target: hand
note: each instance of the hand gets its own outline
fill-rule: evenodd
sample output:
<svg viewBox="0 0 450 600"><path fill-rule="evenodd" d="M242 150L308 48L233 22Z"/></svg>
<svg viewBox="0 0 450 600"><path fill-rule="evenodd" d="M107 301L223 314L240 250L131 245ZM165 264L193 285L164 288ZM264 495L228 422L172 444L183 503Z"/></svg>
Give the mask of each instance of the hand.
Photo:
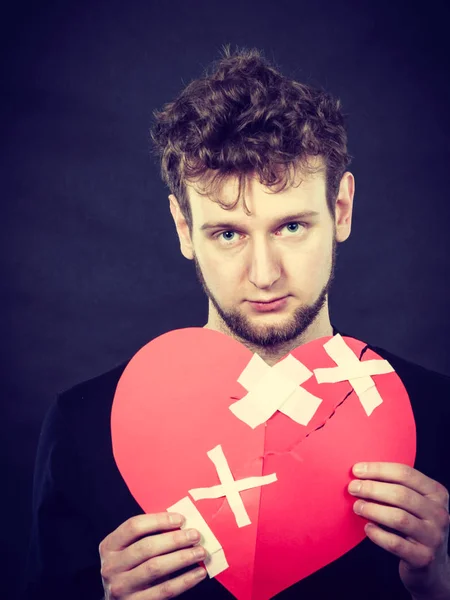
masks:
<svg viewBox="0 0 450 600"><path fill-rule="evenodd" d="M197 530L179 530L184 520L181 515L174 513L137 515L125 522L103 540L99 547L101 562L101 574L106 600L159 600L176 596L193 587L206 577L206 571L202 566L188 572L171 578L170 576L181 569L191 566L206 558L206 551L200 546L191 547L201 539Z"/></svg>
<svg viewBox="0 0 450 600"><path fill-rule="evenodd" d="M450 562L448 554L449 520L449 494L445 487L416 470L405 465L394 463L361 463L353 467L353 474L360 478L351 482L348 489L351 494L366 499L356 501L354 505L355 512L370 521L365 527L366 535L376 544L400 558L399 572L403 584L415 600L450 600ZM390 528L391 532L379 526Z"/></svg>

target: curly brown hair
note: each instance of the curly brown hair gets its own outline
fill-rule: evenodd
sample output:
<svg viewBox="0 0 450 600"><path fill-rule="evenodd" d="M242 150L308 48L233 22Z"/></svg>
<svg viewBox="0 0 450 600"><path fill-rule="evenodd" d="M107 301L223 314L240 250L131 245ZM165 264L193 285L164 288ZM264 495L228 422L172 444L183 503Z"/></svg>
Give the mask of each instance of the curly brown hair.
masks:
<svg viewBox="0 0 450 600"><path fill-rule="evenodd" d="M226 47L222 58L213 64L203 77L192 81L173 102L166 104L161 111L154 111L155 122L150 133L160 160L162 178L177 199L188 224L192 229L192 215L185 183L195 183L197 191L208 195L225 209L234 209L245 189L247 175L256 175L261 183L278 192L293 184L297 166L302 173L316 171L310 157L321 157L326 174L328 208L333 216L340 180L351 160L347 150L347 136L340 101L323 91L285 77L255 49L243 49L232 52ZM215 196L222 183L230 175L238 176L238 195L234 203L226 204ZM249 214L244 195L244 210Z"/></svg>

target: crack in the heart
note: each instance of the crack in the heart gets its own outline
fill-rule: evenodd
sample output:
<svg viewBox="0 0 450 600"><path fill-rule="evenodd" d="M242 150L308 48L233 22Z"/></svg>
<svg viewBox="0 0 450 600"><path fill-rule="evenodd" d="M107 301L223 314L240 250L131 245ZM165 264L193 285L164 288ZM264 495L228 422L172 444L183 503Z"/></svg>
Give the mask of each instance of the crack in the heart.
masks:
<svg viewBox="0 0 450 600"><path fill-rule="evenodd" d="M280 456L288 454L299 462L303 462L303 460L295 451L296 447L305 442L307 438L324 427L335 414L337 409L342 405L353 392L355 390L351 389L346 395L335 407L327 419L313 430L307 434L304 438L293 443L289 449L282 452L271 451L264 453L264 455L257 458L257 460L261 460L264 465L264 459L270 456ZM210 521L213 521L223 509L228 499L224 498L223 499L220 506L212 516Z"/></svg>
<svg viewBox="0 0 450 600"><path fill-rule="evenodd" d="M324 422L317 427L306 435L303 439L298 440L292 444L288 450L281 452L272 451L266 452L264 454L261 458L264 460L265 457L272 456L281 456L286 454L290 454L294 459L300 462L303 462L303 460L294 450L298 446L314 433L318 431L324 427L330 420L335 414L337 409L345 402L352 393L354 393L353 387L339 403L335 405L334 409ZM359 357L360 362L365 352L369 349L369 345L365 345L361 351Z"/></svg>
<svg viewBox="0 0 450 600"><path fill-rule="evenodd" d="M303 462L303 460L296 452L296 447L303 443L314 433L324 428L324 427L335 414L338 408L344 404L344 403L353 392L355 390L351 389L345 396L335 407L326 420L306 435L303 439L297 441L287 450L280 452L271 451L264 453L264 455L257 458L257 460L261 460L263 465L265 458L271 456L282 456L288 454L299 462ZM227 502L227 498L223 498L220 506L212 516L210 521L213 521L223 509Z"/></svg>
<svg viewBox="0 0 450 600"><path fill-rule="evenodd" d="M324 427L330 420L335 414L337 409L344 403L353 392L355 390L351 389L346 395L334 408L330 415L321 424L311 431L302 439L298 440L292 444L290 448L286 450L281 452L271 451L265 452L261 458L263 459L269 456L281 456L287 454L289 454L294 457L297 461L302 462L303 460L294 451L298 446L306 441L310 436Z"/></svg>
<svg viewBox="0 0 450 600"><path fill-rule="evenodd" d="M345 396L342 400L335 405L330 415L321 424L311 431L303 438L294 442L288 450L281 452L271 451L265 452L263 456L257 457L256 460L261 460L264 465L264 459L269 456L280 456L288 454L290 455L299 462L303 462L303 460L295 451L298 446L306 441L308 437L325 427L325 426L336 413L337 409L342 406L347 399L354 393L353 387ZM223 498L220 506L212 516L210 520L214 520L223 509L227 502L227 498ZM365 345L360 354L359 359L361 361L363 356L369 348L369 346ZM235 400L240 400L240 398L234 397L230 397ZM266 422L264 426L268 426Z"/></svg>

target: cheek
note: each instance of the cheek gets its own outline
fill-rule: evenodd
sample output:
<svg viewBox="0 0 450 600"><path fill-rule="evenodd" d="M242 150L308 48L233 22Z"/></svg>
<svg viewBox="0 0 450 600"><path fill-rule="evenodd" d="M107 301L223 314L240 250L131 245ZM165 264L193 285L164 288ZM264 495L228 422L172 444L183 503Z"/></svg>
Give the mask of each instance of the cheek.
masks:
<svg viewBox="0 0 450 600"><path fill-rule="evenodd" d="M206 248L201 254L196 255L199 261L202 269L203 275L211 289L219 290L220 289L230 289L230 284L234 282L238 282L242 274L242 261L236 260L232 257L228 258L213 252L208 252Z"/></svg>
<svg viewBox="0 0 450 600"><path fill-rule="evenodd" d="M285 264L286 271L289 278L296 281L300 285L305 288L306 287L313 290L317 287L321 287L329 275L332 259L332 243L327 240L313 244L299 252L293 253L286 257Z"/></svg>

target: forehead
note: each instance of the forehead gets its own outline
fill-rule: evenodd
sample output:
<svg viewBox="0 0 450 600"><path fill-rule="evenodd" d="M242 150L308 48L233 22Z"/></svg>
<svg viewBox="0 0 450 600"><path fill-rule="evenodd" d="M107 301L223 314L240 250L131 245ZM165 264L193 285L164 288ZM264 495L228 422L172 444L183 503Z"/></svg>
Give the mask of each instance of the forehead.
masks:
<svg viewBox="0 0 450 600"><path fill-rule="evenodd" d="M248 175L245 180L245 186L240 196L239 202L235 203L239 193L239 180L237 175L230 175L209 195L202 187L191 184L187 184L187 193L190 204L193 222L197 228L207 221L232 217L234 221L254 221L273 220L295 212L310 211L323 212L327 211L325 170L321 168L313 173L298 172L295 176L291 185L280 191L264 186L255 175ZM236 204L233 208L227 208Z"/></svg>

